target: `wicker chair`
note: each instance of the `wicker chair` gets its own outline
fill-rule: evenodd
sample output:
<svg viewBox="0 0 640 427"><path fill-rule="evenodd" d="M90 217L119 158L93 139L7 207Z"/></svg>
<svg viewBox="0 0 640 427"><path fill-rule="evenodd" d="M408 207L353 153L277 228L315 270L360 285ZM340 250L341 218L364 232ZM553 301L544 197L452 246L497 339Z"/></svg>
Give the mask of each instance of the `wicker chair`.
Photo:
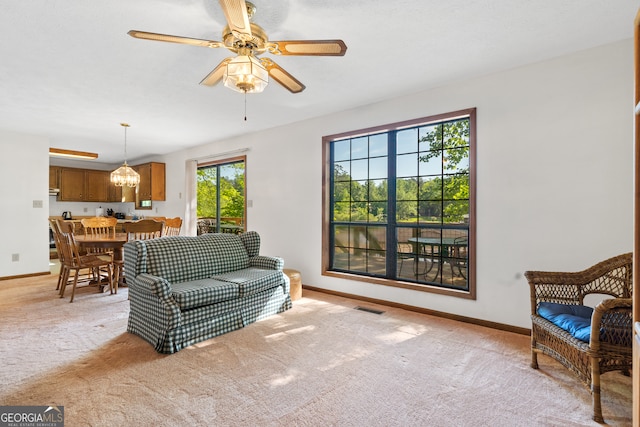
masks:
<svg viewBox="0 0 640 427"><path fill-rule="evenodd" d="M532 330L531 329L532 368L538 369L537 354L541 353L551 356L575 374L591 391L593 402L593 420L604 423L600 399L600 375L612 371L620 371L627 376L632 365L632 253L626 253L601 262L581 272L550 272L530 271L524 272L530 286ZM538 315L539 303L546 302L574 305L584 305L584 297L589 294L600 294L609 295L613 297L604 300L595 307L591 320L590 343L576 339L569 333Z"/></svg>

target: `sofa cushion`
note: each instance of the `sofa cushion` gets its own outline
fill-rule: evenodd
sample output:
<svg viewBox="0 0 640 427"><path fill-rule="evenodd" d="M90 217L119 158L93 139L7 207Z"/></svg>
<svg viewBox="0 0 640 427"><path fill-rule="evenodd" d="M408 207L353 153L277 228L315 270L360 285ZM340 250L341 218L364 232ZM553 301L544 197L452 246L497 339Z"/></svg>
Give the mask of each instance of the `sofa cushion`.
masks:
<svg viewBox="0 0 640 427"><path fill-rule="evenodd" d="M240 297L254 294L263 290L281 285L283 281L283 272L280 270L270 270L255 268L248 268L239 270L213 276L212 278L218 280L236 284L239 289L239 293Z"/></svg>
<svg viewBox="0 0 640 427"><path fill-rule="evenodd" d="M260 243L260 237L258 233L254 231L249 231L239 235L239 236L245 247L249 257L254 257L259 255Z"/></svg>
<svg viewBox="0 0 640 427"><path fill-rule="evenodd" d="M136 271L137 274L146 273L165 278L171 283L178 283L207 278L213 275L249 267L249 258L242 242L237 235L212 233L195 237L189 236L174 236L133 242L141 247L138 253L146 255L146 262L137 264L137 266L147 271Z"/></svg>
<svg viewBox="0 0 640 427"><path fill-rule="evenodd" d="M544 302L540 302L538 309L538 314L562 329L568 332L575 338L588 343L590 339L591 325L591 317L593 312L593 308L587 306L563 304Z"/></svg>
<svg viewBox="0 0 640 427"><path fill-rule="evenodd" d="M191 309L216 303L235 299L239 297L239 286L233 282L223 281L209 278L179 283L175 283L171 285L173 297L181 310Z"/></svg>

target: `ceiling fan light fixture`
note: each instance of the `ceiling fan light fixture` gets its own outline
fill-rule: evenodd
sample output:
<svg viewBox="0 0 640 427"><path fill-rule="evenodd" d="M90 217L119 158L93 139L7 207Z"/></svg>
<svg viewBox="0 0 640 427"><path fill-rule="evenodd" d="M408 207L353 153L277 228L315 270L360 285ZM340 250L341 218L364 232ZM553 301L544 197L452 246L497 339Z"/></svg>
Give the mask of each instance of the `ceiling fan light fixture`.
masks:
<svg viewBox="0 0 640 427"><path fill-rule="evenodd" d="M229 62L226 67L223 79L225 86L235 91L242 93L259 93L263 91L268 84L268 72L256 57L252 55L238 55Z"/></svg>
<svg viewBox="0 0 640 427"><path fill-rule="evenodd" d="M111 173L110 178L111 182L116 186L125 187L123 186L131 187L135 187L139 184L140 180L140 176L135 170L128 166L126 159L127 150L126 145L127 137L126 139L127 128L129 125L125 123L121 123L125 130L125 156L123 165Z"/></svg>

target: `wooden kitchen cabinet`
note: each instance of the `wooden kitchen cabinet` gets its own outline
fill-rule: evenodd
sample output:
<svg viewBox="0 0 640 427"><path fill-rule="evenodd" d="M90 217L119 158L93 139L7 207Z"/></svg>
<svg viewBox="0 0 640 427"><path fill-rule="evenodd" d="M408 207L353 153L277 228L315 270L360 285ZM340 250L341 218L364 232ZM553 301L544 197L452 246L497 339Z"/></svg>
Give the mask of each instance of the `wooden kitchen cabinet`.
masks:
<svg viewBox="0 0 640 427"><path fill-rule="evenodd" d="M59 189L59 179L60 169L62 169L58 166L50 166L49 169L49 188L52 189Z"/></svg>
<svg viewBox="0 0 640 427"><path fill-rule="evenodd" d="M58 201L78 201L107 202L109 199L109 183L110 171L93 170L74 168L60 168L59 176L60 192L58 196Z"/></svg>
<svg viewBox="0 0 640 427"><path fill-rule="evenodd" d="M58 196L58 201L83 201L85 193L85 170L73 168L62 168L60 171L60 192Z"/></svg>
<svg viewBox="0 0 640 427"><path fill-rule="evenodd" d="M151 209L151 201L162 201L166 200L165 186L166 188L165 163L151 162L133 167L140 175L140 183L136 188L136 209Z"/></svg>
<svg viewBox="0 0 640 427"><path fill-rule="evenodd" d="M90 170L85 170L85 201L100 202L104 202L108 201L108 192L110 181L110 171Z"/></svg>

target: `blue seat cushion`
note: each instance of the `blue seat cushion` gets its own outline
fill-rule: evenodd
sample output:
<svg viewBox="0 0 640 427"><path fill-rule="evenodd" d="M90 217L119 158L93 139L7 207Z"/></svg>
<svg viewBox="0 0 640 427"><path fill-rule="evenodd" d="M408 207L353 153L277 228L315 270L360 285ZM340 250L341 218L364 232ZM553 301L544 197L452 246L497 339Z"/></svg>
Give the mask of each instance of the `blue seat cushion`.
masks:
<svg viewBox="0 0 640 427"><path fill-rule="evenodd" d="M593 312L593 308L587 306L562 304L545 302L540 302L538 309L539 316L543 317L562 329L568 332L577 339L587 343L590 341L591 321L591 317Z"/></svg>

